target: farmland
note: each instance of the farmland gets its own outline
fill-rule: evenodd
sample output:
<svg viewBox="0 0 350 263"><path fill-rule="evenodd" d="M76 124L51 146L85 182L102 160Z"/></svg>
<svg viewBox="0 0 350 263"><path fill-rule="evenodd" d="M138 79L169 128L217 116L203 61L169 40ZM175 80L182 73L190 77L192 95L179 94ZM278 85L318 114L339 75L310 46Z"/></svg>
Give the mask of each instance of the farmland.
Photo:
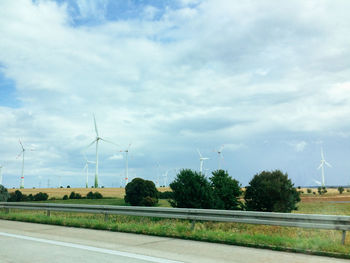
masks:
<svg viewBox="0 0 350 263"><path fill-rule="evenodd" d="M102 215L54 212L48 217L42 212L13 210L8 214L0 213L0 218L12 220L28 221L33 222L99 229L164 236L240 245L258 247L264 247L273 249L342 257L348 258L350 254L350 234L346 236L345 246L340 244L341 236L340 231L271 226L242 224L234 223L196 222L194 230L191 230L191 222L184 220L149 218L129 216L110 216L106 222ZM298 205L298 210L293 213L318 214L350 215L350 195L347 191L341 195L335 190L321 196L317 194L302 194L302 200ZM96 204L125 205L123 198L125 189L113 188L87 189L83 188L71 188L69 189L21 189L24 194L34 194L41 191L49 193L50 197L58 198L73 191L86 195L87 191L98 191L108 198L96 200L83 199L75 200L49 200L45 202ZM166 200L160 200L160 206L170 206ZM162 188L162 190L170 190Z"/></svg>

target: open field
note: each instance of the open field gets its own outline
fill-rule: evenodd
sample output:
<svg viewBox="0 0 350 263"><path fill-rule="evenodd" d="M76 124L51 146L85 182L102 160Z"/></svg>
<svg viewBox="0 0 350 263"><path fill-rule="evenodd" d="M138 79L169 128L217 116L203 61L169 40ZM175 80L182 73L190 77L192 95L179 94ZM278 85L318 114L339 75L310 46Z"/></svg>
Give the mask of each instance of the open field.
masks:
<svg viewBox="0 0 350 263"><path fill-rule="evenodd" d="M65 195L68 195L68 197L71 192L79 193L83 196L87 196L86 195L89 191L96 192L96 191L100 193L105 197L109 197L124 198L125 192L125 188L34 188L36 189L29 188L26 188L22 189L8 189L9 193L19 190L24 194L28 195L31 194L35 195L36 193L43 192L48 194L50 198L54 197L55 198L61 198ZM157 190L161 192L168 191L171 189L168 187L161 187Z"/></svg>

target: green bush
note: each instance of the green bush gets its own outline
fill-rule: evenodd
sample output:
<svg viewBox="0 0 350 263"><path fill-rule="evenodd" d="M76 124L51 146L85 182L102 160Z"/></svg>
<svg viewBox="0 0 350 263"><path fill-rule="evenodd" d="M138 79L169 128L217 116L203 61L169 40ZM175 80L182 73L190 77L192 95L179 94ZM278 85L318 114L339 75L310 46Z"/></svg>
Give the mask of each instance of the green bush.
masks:
<svg viewBox="0 0 350 263"><path fill-rule="evenodd" d="M311 194L312 192L312 190L308 188L307 191L308 194Z"/></svg>
<svg viewBox="0 0 350 263"><path fill-rule="evenodd" d="M325 186L321 186L323 187L318 187L318 191L319 195L323 195L323 194L327 193L327 190Z"/></svg>
<svg viewBox="0 0 350 263"><path fill-rule="evenodd" d="M237 210L241 210L243 205L239 200L240 196L242 193L240 185L238 181L232 178L228 175L227 171L222 170L212 171L212 176L210 179L212 188L214 192L214 208L216 209Z"/></svg>
<svg viewBox="0 0 350 263"><path fill-rule="evenodd" d="M81 199L82 198L81 194L77 193L75 193L74 191L70 193L72 194L69 195L69 199Z"/></svg>
<svg viewBox="0 0 350 263"><path fill-rule="evenodd" d="M33 201L46 201L48 198L48 194L46 193L40 192L36 194L35 194L33 199L35 200Z"/></svg>
<svg viewBox="0 0 350 263"><path fill-rule="evenodd" d="M103 198L102 194L98 192L94 192L94 194L91 190L87 195L86 198L89 199L101 199Z"/></svg>
<svg viewBox="0 0 350 263"><path fill-rule="evenodd" d="M290 212L293 210L297 210L296 204L301 200L299 194L292 183L287 174L283 174L280 170L276 170L271 172L265 171L255 175L253 179L249 182L249 186L247 186L244 198L247 210L259 211L272 212Z"/></svg>
<svg viewBox="0 0 350 263"><path fill-rule="evenodd" d="M344 191L345 190L344 187L340 186L339 188L338 186L338 190L341 195Z"/></svg>
<svg viewBox="0 0 350 263"><path fill-rule="evenodd" d="M64 195L62 199L64 200L68 200L68 198L69 200L68 195Z"/></svg>
<svg viewBox="0 0 350 263"><path fill-rule="evenodd" d="M8 201L8 200L10 196L8 192L7 188L6 188L2 185L0 185L0 200L1 202L5 202Z"/></svg>
<svg viewBox="0 0 350 263"><path fill-rule="evenodd" d="M127 184L125 188L125 192L126 194L124 198L125 202L130 204L133 206L145 206L145 205L149 206L150 204L154 205L158 203L158 192L156 188L154 183L152 181L141 179L143 178L136 178L131 181L131 182ZM151 202L149 198L153 199ZM144 198L149 197L147 200Z"/></svg>
<svg viewBox="0 0 350 263"><path fill-rule="evenodd" d="M198 173L189 169L182 169L177 175L174 181L169 185L173 192L173 200L170 200L170 204L174 207L185 208L214 208L214 194L212 190L211 186L208 180L200 173Z"/></svg>
<svg viewBox="0 0 350 263"><path fill-rule="evenodd" d="M15 192L10 193L10 196L8 200L10 202L19 202L23 200L23 195L21 191L20 190L16 190Z"/></svg>

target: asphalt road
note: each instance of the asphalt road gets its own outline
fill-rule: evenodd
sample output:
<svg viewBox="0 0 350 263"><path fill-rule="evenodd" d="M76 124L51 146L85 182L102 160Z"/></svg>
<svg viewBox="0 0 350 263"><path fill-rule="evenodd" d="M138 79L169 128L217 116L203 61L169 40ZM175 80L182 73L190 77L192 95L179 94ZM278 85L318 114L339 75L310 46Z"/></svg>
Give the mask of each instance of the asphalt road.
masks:
<svg viewBox="0 0 350 263"><path fill-rule="evenodd" d="M254 263L258 262L281 263L297 262L304 263L326 263L349 262L348 260L273 251L210 243L132 234L85 229L19 222L0 220L0 263L7 263L48 262L53 263L57 262L64 263L68 262L101 263L118 262L129 263L160 262L168 263L189 262L203 263L210 262L225 262Z"/></svg>

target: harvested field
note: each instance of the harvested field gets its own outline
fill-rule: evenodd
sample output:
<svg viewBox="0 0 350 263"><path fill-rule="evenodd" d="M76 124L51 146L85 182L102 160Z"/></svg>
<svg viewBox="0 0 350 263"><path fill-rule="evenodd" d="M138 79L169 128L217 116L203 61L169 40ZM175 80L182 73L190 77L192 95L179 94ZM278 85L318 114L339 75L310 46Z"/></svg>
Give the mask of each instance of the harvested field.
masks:
<svg viewBox="0 0 350 263"><path fill-rule="evenodd" d="M62 198L65 194L69 196L71 192L73 192L81 194L82 196L86 196L87 193L91 191L96 193L96 191L100 193L105 197L111 197L124 198L125 193L125 189L123 188L38 188L34 189L28 188L29 189L23 188L25 189L8 189L9 193L19 190L24 194L28 195L30 194L35 195L36 193L43 192L48 194L50 199L52 197L58 198ZM168 191L171 189L167 187L162 187L157 189L161 192Z"/></svg>

